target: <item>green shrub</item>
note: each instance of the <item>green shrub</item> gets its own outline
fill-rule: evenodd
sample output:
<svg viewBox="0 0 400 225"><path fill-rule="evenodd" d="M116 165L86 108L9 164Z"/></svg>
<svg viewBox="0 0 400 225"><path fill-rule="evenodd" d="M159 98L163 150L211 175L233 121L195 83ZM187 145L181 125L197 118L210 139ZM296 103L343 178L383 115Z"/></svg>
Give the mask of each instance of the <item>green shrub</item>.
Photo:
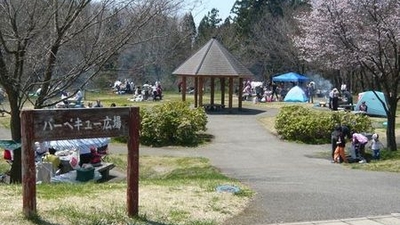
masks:
<svg viewBox="0 0 400 225"><path fill-rule="evenodd" d="M277 132L284 140L296 141L311 144L317 144L330 143L330 139L331 133L337 123L349 126L350 129L359 132L372 132L373 130L371 121L368 116L339 111L324 111L316 110L299 106L283 106L276 118L275 125Z"/></svg>
<svg viewBox="0 0 400 225"><path fill-rule="evenodd" d="M190 108L189 103L185 102L177 101L154 106L149 109L144 109L140 111L141 117L141 123L140 140L141 144L152 146L164 146L171 145L192 146L198 144L198 132L206 130L207 119L207 115L202 107L196 108Z"/></svg>

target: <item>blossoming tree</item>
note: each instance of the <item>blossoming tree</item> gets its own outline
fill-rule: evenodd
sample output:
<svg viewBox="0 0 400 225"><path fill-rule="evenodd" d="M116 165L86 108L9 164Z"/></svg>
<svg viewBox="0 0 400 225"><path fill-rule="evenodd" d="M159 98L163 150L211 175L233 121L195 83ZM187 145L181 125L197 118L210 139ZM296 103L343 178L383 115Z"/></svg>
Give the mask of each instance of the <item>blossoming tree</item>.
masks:
<svg viewBox="0 0 400 225"><path fill-rule="evenodd" d="M397 147L395 136L395 126L400 78L400 4L399 0L388 0L384 1L374 0L310 0L311 10L298 17L298 21L303 32L300 36L294 37L295 43L300 50L304 59L310 62L315 61L322 62L326 67L334 69L361 68L368 72L374 82L378 82L386 97L387 105L386 109L388 121L388 125L386 133L387 137L387 145L388 149L395 151ZM380 99L381 103L384 104L384 99Z"/></svg>

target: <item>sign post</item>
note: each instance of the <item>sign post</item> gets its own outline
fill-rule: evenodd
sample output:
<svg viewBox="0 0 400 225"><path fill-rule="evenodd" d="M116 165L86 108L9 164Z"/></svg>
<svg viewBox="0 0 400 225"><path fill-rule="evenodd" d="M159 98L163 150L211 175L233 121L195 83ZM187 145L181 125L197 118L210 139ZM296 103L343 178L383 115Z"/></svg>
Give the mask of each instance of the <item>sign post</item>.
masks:
<svg viewBox="0 0 400 225"><path fill-rule="evenodd" d="M128 136L128 149L127 188L127 211L129 216L138 216L138 210L139 190L138 192L139 180L139 135L140 119L138 107L122 108L116 108L111 108L66 109L44 110L23 110L21 113L22 174L23 204L23 212L26 217L34 216L37 212L36 207L36 170L34 160L34 153L33 146L35 141L45 141L87 138L108 137Z"/></svg>

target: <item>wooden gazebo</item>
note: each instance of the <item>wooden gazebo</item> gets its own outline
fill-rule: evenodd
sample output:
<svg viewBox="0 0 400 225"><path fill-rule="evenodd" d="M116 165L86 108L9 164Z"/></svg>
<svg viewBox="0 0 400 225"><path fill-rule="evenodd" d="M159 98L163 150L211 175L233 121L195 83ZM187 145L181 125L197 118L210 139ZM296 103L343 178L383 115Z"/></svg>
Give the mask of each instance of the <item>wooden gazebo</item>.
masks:
<svg viewBox="0 0 400 225"><path fill-rule="evenodd" d="M234 79L238 79L238 108L242 109L242 101L243 79L251 79L255 76L242 64L221 44L214 38L212 38L198 51L189 58L173 72L173 74L181 77L182 87L182 101L186 101L187 79L189 77L194 79L194 103L195 107L202 106L213 109L218 108L225 108L225 92L226 82L228 79L228 97L228 108L232 109L234 90ZM210 82L210 102L205 104L203 103L204 85L208 79ZM220 82L221 96L220 103L215 102L215 78L219 78Z"/></svg>

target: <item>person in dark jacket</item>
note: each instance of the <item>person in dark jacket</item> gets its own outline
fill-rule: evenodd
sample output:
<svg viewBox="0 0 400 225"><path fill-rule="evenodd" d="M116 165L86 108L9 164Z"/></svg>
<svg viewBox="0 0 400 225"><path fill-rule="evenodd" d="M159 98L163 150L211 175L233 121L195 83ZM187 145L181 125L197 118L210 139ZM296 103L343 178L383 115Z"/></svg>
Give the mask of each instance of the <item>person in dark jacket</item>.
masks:
<svg viewBox="0 0 400 225"><path fill-rule="evenodd" d="M349 126L348 126L344 124L340 125L341 124L336 124L334 129L332 133L331 134L331 145L332 147L331 152L332 162L334 162L334 154L337 147L337 142L338 142L337 138L339 134L343 135L344 141L345 142L346 142L346 138L350 140L352 139L352 134L350 129Z"/></svg>
<svg viewBox="0 0 400 225"><path fill-rule="evenodd" d="M364 101L359 105L359 109L358 110L362 112L365 112L365 114L368 110L368 106L367 106L365 101Z"/></svg>
<svg viewBox="0 0 400 225"><path fill-rule="evenodd" d="M339 133L338 131L336 146L337 146L334 153L334 161L335 163L339 163L343 162L348 163L348 161L345 154L345 147L346 143L345 136L344 137L343 132L340 131Z"/></svg>
<svg viewBox="0 0 400 225"><path fill-rule="evenodd" d="M349 127L350 126L345 125L347 124L342 124L341 126L341 130L343 134L347 139L351 140L352 138L352 133Z"/></svg>

